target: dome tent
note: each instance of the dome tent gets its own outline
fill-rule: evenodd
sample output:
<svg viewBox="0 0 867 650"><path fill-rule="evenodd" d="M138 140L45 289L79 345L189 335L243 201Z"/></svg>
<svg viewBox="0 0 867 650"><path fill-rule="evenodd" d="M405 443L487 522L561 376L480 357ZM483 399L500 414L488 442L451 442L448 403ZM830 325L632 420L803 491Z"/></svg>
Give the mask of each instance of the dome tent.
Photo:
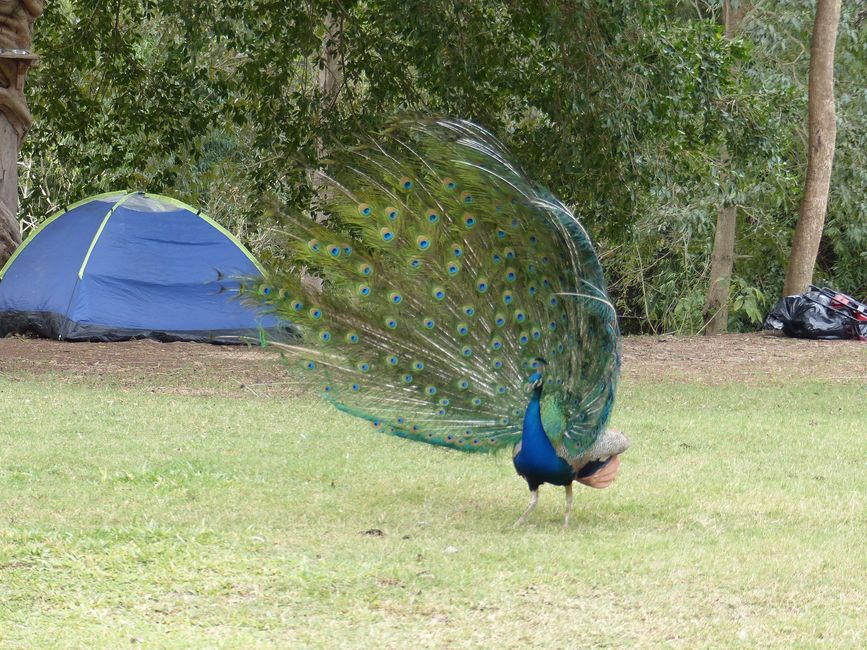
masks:
<svg viewBox="0 0 867 650"><path fill-rule="evenodd" d="M173 341L241 342L241 337L258 337L259 328L274 330L281 326L272 316L261 316L237 299L238 278L262 274L258 262L231 234L201 212L169 197L137 192L116 192L90 197L63 210L46 220L16 251L0 271L0 337L12 333L30 333L50 338L75 341L116 341L139 338Z"/></svg>

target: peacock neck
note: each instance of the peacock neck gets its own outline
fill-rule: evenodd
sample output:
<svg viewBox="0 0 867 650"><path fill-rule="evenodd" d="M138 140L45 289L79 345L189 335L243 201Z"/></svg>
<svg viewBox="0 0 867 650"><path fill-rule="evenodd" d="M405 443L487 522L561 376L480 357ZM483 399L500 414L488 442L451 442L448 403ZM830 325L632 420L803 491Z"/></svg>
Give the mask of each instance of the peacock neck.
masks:
<svg viewBox="0 0 867 650"><path fill-rule="evenodd" d="M550 483L560 485L570 485L573 479L573 471L570 465L558 455L546 434L542 423L540 402L542 390L541 386L535 388L525 413L520 446L513 460L516 470L526 479L532 490L536 490L541 483Z"/></svg>
<svg viewBox="0 0 867 650"><path fill-rule="evenodd" d="M522 448L528 452L541 452L549 450L553 452L553 448L544 430L541 417L541 404L542 386L533 389L532 395L526 410L524 418L522 434Z"/></svg>

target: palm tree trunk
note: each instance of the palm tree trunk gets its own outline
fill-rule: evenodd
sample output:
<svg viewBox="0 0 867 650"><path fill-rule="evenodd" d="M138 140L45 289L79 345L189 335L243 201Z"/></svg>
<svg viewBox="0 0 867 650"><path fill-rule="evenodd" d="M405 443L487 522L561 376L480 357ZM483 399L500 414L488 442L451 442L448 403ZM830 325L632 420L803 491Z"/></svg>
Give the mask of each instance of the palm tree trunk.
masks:
<svg viewBox="0 0 867 650"><path fill-rule="evenodd" d="M18 185L17 160L21 145L32 121L23 93L27 71L37 58L29 52L32 41L32 24L42 13L44 0L18 0L0 3L0 267L4 264L21 241L20 227L17 220L18 204Z"/></svg>

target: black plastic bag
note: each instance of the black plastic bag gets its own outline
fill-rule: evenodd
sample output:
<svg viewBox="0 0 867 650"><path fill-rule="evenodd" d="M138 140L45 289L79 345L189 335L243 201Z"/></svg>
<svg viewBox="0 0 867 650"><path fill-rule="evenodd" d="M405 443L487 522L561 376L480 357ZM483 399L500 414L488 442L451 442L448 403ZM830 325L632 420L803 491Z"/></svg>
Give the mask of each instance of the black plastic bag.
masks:
<svg viewBox="0 0 867 650"><path fill-rule="evenodd" d="M765 319L765 329L781 331L788 336L800 338L819 339L859 339L867 342L867 306L846 295L829 288L820 289L811 285L809 290L805 294L785 297L774 307Z"/></svg>

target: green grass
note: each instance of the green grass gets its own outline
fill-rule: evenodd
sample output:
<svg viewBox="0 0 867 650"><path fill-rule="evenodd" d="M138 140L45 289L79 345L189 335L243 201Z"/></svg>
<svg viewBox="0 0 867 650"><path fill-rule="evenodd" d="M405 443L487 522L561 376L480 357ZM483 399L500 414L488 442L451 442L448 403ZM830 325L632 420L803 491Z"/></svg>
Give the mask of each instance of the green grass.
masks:
<svg viewBox="0 0 867 650"><path fill-rule="evenodd" d="M526 504L527 488L515 475L508 456L469 456L389 438L317 401L290 398L188 396L22 375L0 375L0 647L191 647L515 647L864 647L867 643L867 527L864 504L867 493L866 385L803 382L769 387L625 383L614 421L634 438L617 483L609 490L578 489L571 530L561 531L563 490L546 487L529 527L510 528Z"/></svg>

